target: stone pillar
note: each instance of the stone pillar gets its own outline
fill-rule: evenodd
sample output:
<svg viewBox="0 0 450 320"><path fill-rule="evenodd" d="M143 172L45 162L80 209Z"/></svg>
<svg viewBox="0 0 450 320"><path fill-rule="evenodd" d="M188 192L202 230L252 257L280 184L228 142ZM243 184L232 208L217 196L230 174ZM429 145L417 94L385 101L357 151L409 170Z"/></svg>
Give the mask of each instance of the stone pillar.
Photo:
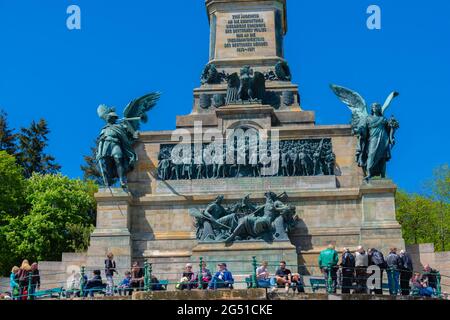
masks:
<svg viewBox="0 0 450 320"><path fill-rule="evenodd" d="M130 216L130 206L132 199L132 195L120 189L102 189L95 196L97 203L97 226L90 239L90 245L87 255L87 266L89 270L96 269L104 270L104 261L108 252L112 252L114 254L117 267L120 275L131 267L131 242L130 225L131 221Z"/></svg>
<svg viewBox="0 0 450 320"><path fill-rule="evenodd" d="M361 189L362 223L361 224L361 244L368 248L372 247L382 251L384 253L388 253L390 247L396 247L400 249L406 248L402 236L401 227L396 219L395 195L397 187L391 180L383 179L381 180L374 180L367 184L362 184Z"/></svg>

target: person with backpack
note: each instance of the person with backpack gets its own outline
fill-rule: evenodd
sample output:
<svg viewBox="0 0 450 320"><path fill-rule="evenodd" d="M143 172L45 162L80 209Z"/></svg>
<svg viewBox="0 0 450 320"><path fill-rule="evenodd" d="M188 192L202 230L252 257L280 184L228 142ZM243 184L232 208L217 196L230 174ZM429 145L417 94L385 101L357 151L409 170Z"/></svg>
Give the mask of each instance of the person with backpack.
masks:
<svg viewBox="0 0 450 320"><path fill-rule="evenodd" d="M357 249L355 259L356 284L357 286L355 292L356 293L363 294L367 294L367 270L369 263L369 256L361 245Z"/></svg>
<svg viewBox="0 0 450 320"><path fill-rule="evenodd" d="M106 291L106 295L109 296L113 296L114 294L114 283L113 276L114 278L114 273L117 273L116 266L113 253L111 253L111 252L107 254L107 258L105 261L105 274L107 282Z"/></svg>
<svg viewBox="0 0 450 320"><path fill-rule="evenodd" d="M387 267L388 282L389 290L390 295L394 295L395 296L398 294L399 290L399 281L400 271L402 268L402 262L401 258L397 255L397 249L393 247L394 248L390 248L390 251L386 259Z"/></svg>
<svg viewBox="0 0 450 320"><path fill-rule="evenodd" d="M348 248L344 248L341 261L342 273L342 288L341 290L342 294L350 294L351 289L353 285L354 274L355 266L355 258Z"/></svg>
<svg viewBox="0 0 450 320"><path fill-rule="evenodd" d="M379 282L380 286L377 288L373 289L373 292L376 294L382 295L383 293L382 285L383 281L383 272L386 268L386 263L383 254L375 248L372 248L368 250L369 260L369 264L370 266L374 265L378 267L380 270L379 278Z"/></svg>
<svg viewBox="0 0 450 320"><path fill-rule="evenodd" d="M402 266L401 265L400 283L401 295L408 296L410 295L410 281L413 275L413 265L412 260L408 253L404 250L400 250L400 255Z"/></svg>

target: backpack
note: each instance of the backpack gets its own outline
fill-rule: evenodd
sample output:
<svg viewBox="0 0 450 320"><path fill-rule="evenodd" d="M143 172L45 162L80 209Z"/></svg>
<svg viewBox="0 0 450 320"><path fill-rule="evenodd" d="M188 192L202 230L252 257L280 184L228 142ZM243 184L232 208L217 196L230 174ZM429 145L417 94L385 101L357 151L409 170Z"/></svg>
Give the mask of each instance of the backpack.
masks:
<svg viewBox="0 0 450 320"><path fill-rule="evenodd" d="M372 255L372 260L373 264L374 264L380 267L381 268L386 268L387 266L386 262L385 262L383 254L379 251L374 251Z"/></svg>
<svg viewBox="0 0 450 320"><path fill-rule="evenodd" d="M345 260L343 260L342 265L347 268L351 268L355 267L355 257L350 253L346 253L344 257L345 257Z"/></svg>

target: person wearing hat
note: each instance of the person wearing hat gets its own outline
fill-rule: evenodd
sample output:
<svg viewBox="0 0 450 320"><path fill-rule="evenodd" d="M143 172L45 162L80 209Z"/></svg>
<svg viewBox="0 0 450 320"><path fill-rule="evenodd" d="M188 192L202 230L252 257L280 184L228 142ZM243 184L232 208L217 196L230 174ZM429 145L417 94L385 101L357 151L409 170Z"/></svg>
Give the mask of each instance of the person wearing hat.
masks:
<svg viewBox="0 0 450 320"><path fill-rule="evenodd" d="M232 274L227 268L227 264L225 263L219 263L218 265L218 269L219 269L213 277L210 283L208 288L214 290L218 289L225 288L233 289L234 280Z"/></svg>

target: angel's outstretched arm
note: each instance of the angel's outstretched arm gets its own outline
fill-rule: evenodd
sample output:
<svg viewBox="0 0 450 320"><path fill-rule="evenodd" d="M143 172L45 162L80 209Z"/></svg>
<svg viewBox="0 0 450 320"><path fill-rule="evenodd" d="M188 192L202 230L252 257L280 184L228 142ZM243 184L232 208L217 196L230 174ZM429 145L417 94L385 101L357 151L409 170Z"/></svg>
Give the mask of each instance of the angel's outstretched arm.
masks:
<svg viewBox="0 0 450 320"><path fill-rule="evenodd" d="M384 113L389 107L394 99L399 96L399 93L397 92L392 92L388 97L385 102L382 108L382 112L384 115Z"/></svg>

